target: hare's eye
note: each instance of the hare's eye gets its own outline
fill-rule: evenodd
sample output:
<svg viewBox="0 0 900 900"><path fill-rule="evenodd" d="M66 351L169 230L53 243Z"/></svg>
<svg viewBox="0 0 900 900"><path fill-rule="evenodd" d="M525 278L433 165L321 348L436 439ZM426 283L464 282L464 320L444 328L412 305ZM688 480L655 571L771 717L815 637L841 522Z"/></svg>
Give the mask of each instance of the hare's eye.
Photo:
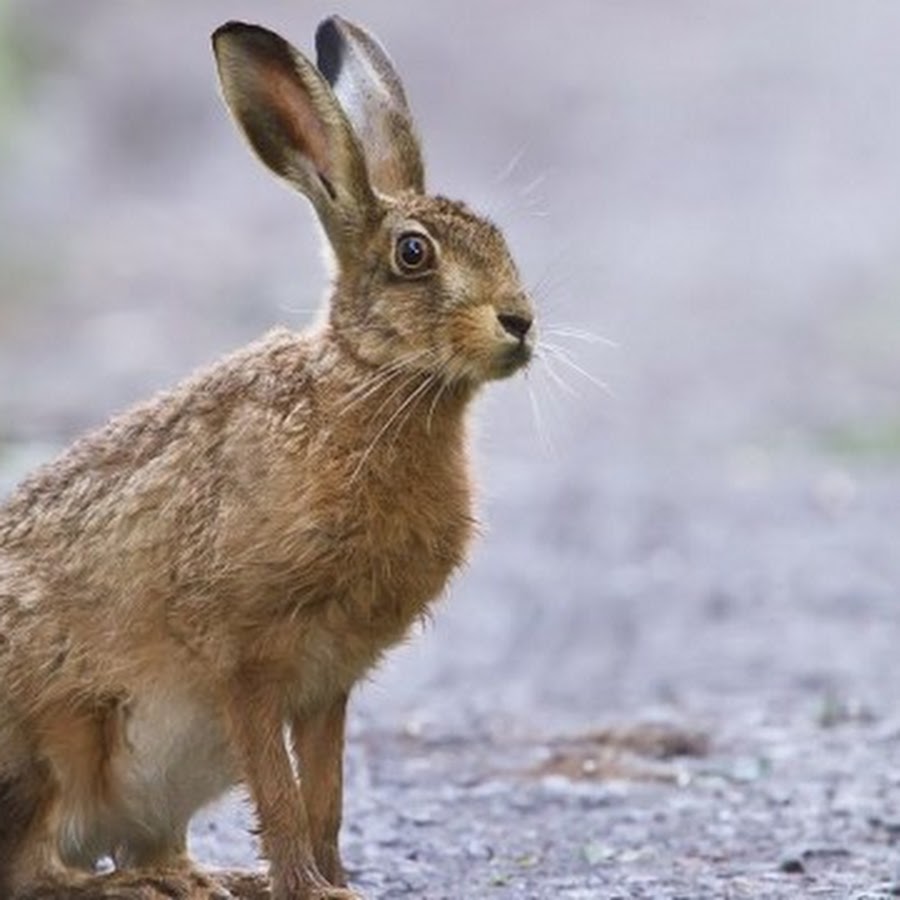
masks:
<svg viewBox="0 0 900 900"><path fill-rule="evenodd" d="M430 239L424 234L417 232L406 232L398 238L395 245L394 258L396 268L400 274L413 275L424 273L432 268L434 257L434 248Z"/></svg>

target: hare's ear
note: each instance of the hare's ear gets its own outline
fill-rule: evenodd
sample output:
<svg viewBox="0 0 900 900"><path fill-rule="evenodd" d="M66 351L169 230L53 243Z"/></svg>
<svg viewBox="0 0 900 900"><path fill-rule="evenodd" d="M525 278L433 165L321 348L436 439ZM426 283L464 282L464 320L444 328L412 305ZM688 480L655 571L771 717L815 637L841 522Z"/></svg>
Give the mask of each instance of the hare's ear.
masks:
<svg viewBox="0 0 900 900"><path fill-rule="evenodd" d="M316 67L280 36L262 27L232 21L215 30L212 41L224 98L232 114L259 158L273 171L310 198L332 242L337 247L347 241L353 241L377 213L377 202L369 181L364 156L351 125L331 89Z"/></svg>
<svg viewBox="0 0 900 900"><path fill-rule="evenodd" d="M402 84L387 53L374 37L359 27L333 15L321 23L316 32L317 65L335 92L362 143L372 184L379 191L390 196L404 190L424 193L424 170L421 152Z"/></svg>

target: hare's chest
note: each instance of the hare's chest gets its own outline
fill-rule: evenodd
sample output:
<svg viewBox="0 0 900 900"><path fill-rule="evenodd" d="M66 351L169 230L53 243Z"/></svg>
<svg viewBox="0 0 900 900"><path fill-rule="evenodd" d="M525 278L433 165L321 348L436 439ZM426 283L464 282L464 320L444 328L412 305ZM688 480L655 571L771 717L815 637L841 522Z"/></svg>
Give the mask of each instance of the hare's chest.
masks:
<svg viewBox="0 0 900 900"><path fill-rule="evenodd" d="M346 613L341 627L389 644L401 638L409 626L445 588L450 578L465 560L474 529L474 522L468 481L461 472L455 477L436 478L430 482L403 483L402 479L375 492L355 498L356 502L348 505L333 523L335 566L325 581L329 593Z"/></svg>
<svg viewBox="0 0 900 900"><path fill-rule="evenodd" d="M361 616L389 626L395 620L404 627L421 612L428 603L442 592L451 576L465 560L473 531L473 517L467 491L458 490L455 497L449 492L440 498L413 492L381 498L382 502L365 509L349 531L343 544L346 568L340 573L342 583L339 592Z"/></svg>
<svg viewBox="0 0 900 900"><path fill-rule="evenodd" d="M293 653L297 706L312 705L338 692L345 691L377 663L385 651L404 638L412 625L442 592L464 560L474 530L468 505L442 517L383 511L372 519L357 518L353 527L335 528L333 542L313 583L297 584L296 605L267 646L272 650L293 631L297 641Z"/></svg>
<svg viewBox="0 0 900 900"><path fill-rule="evenodd" d="M252 574L242 593L250 599L250 626L265 633L255 652L288 668L296 684L317 685L327 692L351 684L378 660L383 651L403 638L411 626L446 588L451 576L464 563L474 530L471 490L465 456L457 442L447 440L428 456L412 461L399 452L383 459L369 459L370 467L357 478L352 460L344 466L340 454L309 454L317 463L306 467L301 477L288 469L268 474L273 487L250 497L238 522L243 538L233 554L225 555L230 570L242 577Z"/></svg>

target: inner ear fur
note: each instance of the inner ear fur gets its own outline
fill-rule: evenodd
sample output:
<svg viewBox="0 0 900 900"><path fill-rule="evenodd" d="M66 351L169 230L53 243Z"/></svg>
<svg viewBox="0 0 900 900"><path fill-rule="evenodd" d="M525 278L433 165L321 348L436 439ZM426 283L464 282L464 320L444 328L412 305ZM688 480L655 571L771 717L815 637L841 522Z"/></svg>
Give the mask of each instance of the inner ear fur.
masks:
<svg viewBox="0 0 900 900"><path fill-rule="evenodd" d="M280 36L260 26L231 21L213 33L213 45L224 99L236 122L262 163L309 198L334 243L373 217L376 204L361 147L349 121L326 81L312 63Z"/></svg>

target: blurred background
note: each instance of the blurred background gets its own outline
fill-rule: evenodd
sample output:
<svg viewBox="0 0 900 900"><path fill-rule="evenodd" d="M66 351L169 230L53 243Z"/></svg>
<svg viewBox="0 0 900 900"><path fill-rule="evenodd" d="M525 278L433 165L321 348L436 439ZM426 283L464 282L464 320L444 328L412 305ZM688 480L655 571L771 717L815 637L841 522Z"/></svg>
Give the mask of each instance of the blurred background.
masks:
<svg viewBox="0 0 900 900"><path fill-rule="evenodd" d="M536 297L550 350L526 378L491 387L479 404L477 446L485 534L470 565L423 634L395 655L358 698L356 726L554 730L662 709L702 720L723 732L743 716L791 719L834 694L897 714L900 478L900 4L884 2L577 2L348 2L338 9L380 35L404 77L425 147L430 187L487 212L504 228ZM264 22L309 51L316 24L334 3L7 0L0 8L0 491L85 429L277 324L303 327L326 292L317 232L305 201L279 186L248 153L219 101L208 37L231 16Z"/></svg>

